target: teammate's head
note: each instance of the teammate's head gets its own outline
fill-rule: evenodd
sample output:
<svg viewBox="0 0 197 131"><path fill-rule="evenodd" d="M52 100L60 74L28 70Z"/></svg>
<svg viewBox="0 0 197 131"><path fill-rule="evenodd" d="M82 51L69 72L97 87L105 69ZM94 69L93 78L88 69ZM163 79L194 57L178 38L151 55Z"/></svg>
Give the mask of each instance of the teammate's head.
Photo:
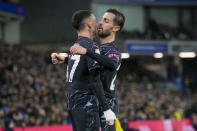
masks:
<svg viewBox="0 0 197 131"><path fill-rule="evenodd" d="M77 11L73 14L72 19L72 25L77 31L81 31L85 29L88 29L89 32L93 34L96 34L97 29L96 26L96 18L92 12L88 10L80 10L78 11Z"/></svg>
<svg viewBox="0 0 197 131"><path fill-rule="evenodd" d="M120 12L115 9L108 9L104 15L99 23L98 30L98 34L99 36L104 38L112 34L113 32L114 34L122 29L124 25L125 20L125 16Z"/></svg>

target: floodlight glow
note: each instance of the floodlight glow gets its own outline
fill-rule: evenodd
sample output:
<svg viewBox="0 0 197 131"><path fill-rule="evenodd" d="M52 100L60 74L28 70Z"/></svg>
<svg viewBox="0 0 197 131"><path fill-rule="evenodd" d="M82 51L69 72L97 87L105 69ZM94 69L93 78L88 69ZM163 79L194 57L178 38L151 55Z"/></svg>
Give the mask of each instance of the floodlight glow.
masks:
<svg viewBox="0 0 197 131"><path fill-rule="evenodd" d="M128 53L121 53L121 57L122 59L126 59L130 58L130 54Z"/></svg>
<svg viewBox="0 0 197 131"><path fill-rule="evenodd" d="M163 56L163 53L157 52L159 53L154 53L153 56L155 58L163 58L164 54Z"/></svg>
<svg viewBox="0 0 197 131"><path fill-rule="evenodd" d="M196 57L196 53L194 52L180 52L179 55L180 58L192 58Z"/></svg>

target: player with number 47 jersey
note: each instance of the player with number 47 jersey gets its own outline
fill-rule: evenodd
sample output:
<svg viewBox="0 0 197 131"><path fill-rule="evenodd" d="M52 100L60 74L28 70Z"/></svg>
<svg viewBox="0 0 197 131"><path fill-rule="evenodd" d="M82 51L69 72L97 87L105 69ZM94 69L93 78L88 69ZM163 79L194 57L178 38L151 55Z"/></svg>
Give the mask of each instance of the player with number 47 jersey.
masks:
<svg viewBox="0 0 197 131"><path fill-rule="evenodd" d="M107 122L109 119L109 125L113 125L114 123L115 122L110 120L115 118L115 114L111 111L109 104L108 104L106 99L104 96L104 90L103 93L101 88L103 88L101 82L99 82L100 78L100 75L98 75L100 71L100 65L96 61L89 57L85 55L71 54L68 59L67 74L67 80L66 84L67 90L67 106L69 114L70 115L74 131L91 130L98 131L99 129L99 106L100 106L105 109L103 110L104 114L104 118ZM95 44L92 40L86 37L79 37L75 45L77 44L86 48L92 52L96 52L98 50L99 46Z"/></svg>
<svg viewBox="0 0 197 131"><path fill-rule="evenodd" d="M76 55L69 55L67 69L67 79L66 83L67 93L67 105L68 110L75 110L80 109L80 111L82 106L84 111L88 110L89 112L94 111L98 111L98 102L95 95L94 94L92 87L92 83L90 80L90 73L89 71L93 69L100 68L99 64L94 60L89 57L82 55L74 54ZM76 42L77 45L80 45L89 49L93 51L98 47L97 45L93 43L93 41L86 37L80 37ZM89 102L89 104L86 103Z"/></svg>

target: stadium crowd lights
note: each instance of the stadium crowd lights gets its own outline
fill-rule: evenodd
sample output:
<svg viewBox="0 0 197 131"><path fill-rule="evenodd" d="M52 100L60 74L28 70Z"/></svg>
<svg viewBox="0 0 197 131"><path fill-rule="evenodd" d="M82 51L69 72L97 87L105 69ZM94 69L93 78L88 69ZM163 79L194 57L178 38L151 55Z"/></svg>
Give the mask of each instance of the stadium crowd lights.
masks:
<svg viewBox="0 0 197 131"><path fill-rule="evenodd" d="M179 55L180 58L195 58L196 57L196 53L194 52L180 52Z"/></svg>
<svg viewBox="0 0 197 131"><path fill-rule="evenodd" d="M155 58L163 58L164 54L163 56L163 53L159 52L158 53L154 53L153 56Z"/></svg>
<svg viewBox="0 0 197 131"><path fill-rule="evenodd" d="M126 59L130 58L130 54L128 53L121 53L121 57L122 59ZM68 53L59 53L61 56L68 57Z"/></svg>
<svg viewBox="0 0 197 131"><path fill-rule="evenodd" d="M121 57L122 59L126 59L130 58L130 54L128 53L121 53Z"/></svg>

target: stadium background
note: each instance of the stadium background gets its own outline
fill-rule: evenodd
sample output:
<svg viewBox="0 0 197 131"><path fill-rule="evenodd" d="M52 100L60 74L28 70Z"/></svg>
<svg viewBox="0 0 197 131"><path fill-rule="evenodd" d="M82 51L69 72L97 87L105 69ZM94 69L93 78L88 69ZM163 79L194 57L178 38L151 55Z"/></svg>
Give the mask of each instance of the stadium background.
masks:
<svg viewBox="0 0 197 131"><path fill-rule="evenodd" d="M41 0L37 1L33 0L0 0L0 130L11 131L54 131L68 131L71 129L70 120L66 111L65 94L65 75L66 65L53 65L50 60L50 53L55 51L62 52L68 52L70 45L72 45L77 36L71 25L71 16L76 10L83 9L92 9L99 21L106 9L111 8L115 8L123 12L126 17L126 22L123 31L117 35L117 45L122 53L123 61L116 81L117 95L119 100L120 112L120 121L125 131L192 131L197 130L197 83L197 63L196 59L197 45L197 0L93 0L73 1L61 0Z"/></svg>

